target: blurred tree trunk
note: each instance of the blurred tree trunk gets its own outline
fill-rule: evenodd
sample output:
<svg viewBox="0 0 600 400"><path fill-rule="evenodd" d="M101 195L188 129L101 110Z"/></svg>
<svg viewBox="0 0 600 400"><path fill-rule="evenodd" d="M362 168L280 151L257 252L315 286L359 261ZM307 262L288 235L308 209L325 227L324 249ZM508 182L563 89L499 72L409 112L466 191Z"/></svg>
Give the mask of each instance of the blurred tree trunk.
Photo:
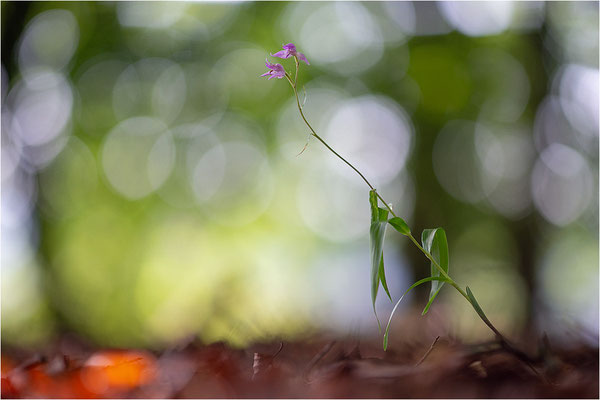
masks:
<svg viewBox="0 0 600 400"><path fill-rule="evenodd" d="M16 45L25 27L27 16L30 6L30 2L11 1L13 2L2 2L1 6L2 8L2 51L1 58L2 64L10 77L16 76L17 68Z"/></svg>

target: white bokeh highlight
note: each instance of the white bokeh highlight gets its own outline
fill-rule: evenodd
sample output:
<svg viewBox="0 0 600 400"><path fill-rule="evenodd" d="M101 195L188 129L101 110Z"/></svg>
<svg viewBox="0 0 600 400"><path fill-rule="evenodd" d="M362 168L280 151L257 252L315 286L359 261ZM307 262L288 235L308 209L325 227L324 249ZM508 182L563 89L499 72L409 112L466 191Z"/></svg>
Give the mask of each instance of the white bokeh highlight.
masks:
<svg viewBox="0 0 600 400"><path fill-rule="evenodd" d="M54 9L37 14L28 24L20 40L18 51L18 62L20 71L25 77L39 68L48 68L54 70L61 70L68 64L76 50L79 40L79 29L77 21L71 12L63 9Z"/></svg>
<svg viewBox="0 0 600 400"><path fill-rule="evenodd" d="M348 100L340 104L332 114L324 135L328 143L347 159L376 185L389 183L404 167L410 153L413 139L413 129L411 121L406 113L400 106L390 99L382 96L373 96L369 95ZM348 168L342 174L348 178L353 178L355 172ZM330 157L329 163L332 167L340 162L336 157Z"/></svg>
<svg viewBox="0 0 600 400"><path fill-rule="evenodd" d="M150 117L136 117L124 121L116 126L107 136L102 147L102 166L108 181L115 190L125 197L132 200L143 198L158 189L170 174L173 167L175 155L172 137L166 125L161 120Z"/></svg>
<svg viewBox="0 0 600 400"><path fill-rule="evenodd" d="M532 191L534 203L539 212L550 222L559 226L564 226L576 220L586 209L591 201L594 188L593 176L589 166L580 153L573 149L563 145L554 143L543 151L535 165L532 175Z"/></svg>
<svg viewBox="0 0 600 400"><path fill-rule="evenodd" d="M73 103L73 94L71 85L63 74L46 69L38 69L28 75L27 79L23 79L14 84L7 96L6 104L2 112L3 138L3 148L5 153L9 154L10 160L17 160L26 161L27 168L42 168L50 163L63 148L71 132L71 118ZM11 162L7 165L12 171L17 165Z"/></svg>
<svg viewBox="0 0 600 400"><path fill-rule="evenodd" d="M384 37L377 23L367 8L358 2L323 3L322 4L298 3L290 4L286 13L284 26L290 37L297 37L297 45L300 51L305 53L312 63L326 65L340 74L351 75L365 71L379 61L383 53Z"/></svg>
<svg viewBox="0 0 600 400"><path fill-rule="evenodd" d="M472 2L448 1L437 3L448 22L462 33L471 36L485 36L498 34L509 28L512 18L514 7L513 1L478 1Z"/></svg>

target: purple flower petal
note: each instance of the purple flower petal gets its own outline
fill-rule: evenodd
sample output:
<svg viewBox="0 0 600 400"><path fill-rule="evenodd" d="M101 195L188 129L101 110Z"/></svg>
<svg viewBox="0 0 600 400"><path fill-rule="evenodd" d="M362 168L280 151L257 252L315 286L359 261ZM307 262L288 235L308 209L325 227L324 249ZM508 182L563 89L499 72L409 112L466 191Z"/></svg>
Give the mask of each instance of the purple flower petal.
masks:
<svg viewBox="0 0 600 400"><path fill-rule="evenodd" d="M293 43L288 43L288 44L281 46L284 48L282 49L290 50L288 51L292 54L296 52L296 47Z"/></svg>
<svg viewBox="0 0 600 400"><path fill-rule="evenodd" d="M271 55L275 57L287 59L291 56L294 56L303 61L308 65L310 65L310 64L304 54L298 52L295 45L293 43L290 43L283 45L283 50L281 50L276 53Z"/></svg>
<svg viewBox="0 0 600 400"><path fill-rule="evenodd" d="M300 53L296 53L296 57L301 60L305 62L307 65L311 65L310 64L306 58L304 54Z"/></svg>
<svg viewBox="0 0 600 400"><path fill-rule="evenodd" d="M286 59L290 57L289 51L287 50L281 50L274 54L271 54L271 56L281 58Z"/></svg>
<svg viewBox="0 0 600 400"><path fill-rule="evenodd" d="M285 72L286 74L284 67L280 64L270 64L267 59L266 62L266 66L270 70L263 74L259 76L262 76L260 77L269 76L268 80L272 79L273 77L281 79L281 78L285 77Z"/></svg>
<svg viewBox="0 0 600 400"><path fill-rule="evenodd" d="M278 64L270 64L267 59L265 63L265 64L267 68L272 69L276 68L277 65L280 65Z"/></svg>

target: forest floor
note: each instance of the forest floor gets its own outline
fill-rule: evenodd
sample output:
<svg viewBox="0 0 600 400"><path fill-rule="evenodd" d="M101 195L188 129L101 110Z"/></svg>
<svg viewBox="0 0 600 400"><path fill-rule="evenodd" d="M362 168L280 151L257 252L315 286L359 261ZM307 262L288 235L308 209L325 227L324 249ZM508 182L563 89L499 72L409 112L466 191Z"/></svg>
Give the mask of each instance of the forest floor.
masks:
<svg viewBox="0 0 600 400"><path fill-rule="evenodd" d="M380 343L347 339L337 340L324 336L298 342L277 342L257 344L244 349L234 349L222 343L204 345L194 340L161 352L126 349L100 349L91 347L70 336L65 336L50 349L42 352L34 352L2 347L2 398L303 398L599 398L598 349L582 346L568 350L552 349L544 359L530 366L503 350L487 346L468 346L444 337L433 343L409 343L383 351Z"/></svg>

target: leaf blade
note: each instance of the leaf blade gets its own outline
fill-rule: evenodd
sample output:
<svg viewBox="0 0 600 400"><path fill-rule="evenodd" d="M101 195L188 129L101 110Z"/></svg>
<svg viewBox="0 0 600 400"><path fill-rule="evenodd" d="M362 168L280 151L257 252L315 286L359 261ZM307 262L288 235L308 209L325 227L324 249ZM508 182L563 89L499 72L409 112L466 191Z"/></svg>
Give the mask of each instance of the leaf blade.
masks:
<svg viewBox="0 0 600 400"><path fill-rule="evenodd" d="M378 213L378 202L376 192L372 189L369 193L369 201L371 208L371 222L373 222L377 219L378 219L379 214Z"/></svg>
<svg viewBox="0 0 600 400"><path fill-rule="evenodd" d="M434 229L427 229L423 230L421 239L423 248L429 252L434 259L446 273L448 273L449 267L449 254L446 234L443 228L436 228ZM426 314L445 282L443 281L432 281L432 284L428 303L422 313L422 316ZM430 262L431 277L442 276L440 271L433 262Z"/></svg>
<svg viewBox="0 0 600 400"><path fill-rule="evenodd" d="M385 279L385 274L383 260L383 244L387 225L388 211L378 207L378 201L376 192L372 189L369 193L369 201L371 209L370 243L371 255L371 295L373 308L378 324L379 330L381 330L381 324L379 320L375 306L380 282L383 284L384 289L390 298L391 298Z"/></svg>
<svg viewBox="0 0 600 400"><path fill-rule="evenodd" d="M422 312L422 316L424 316L428 311L431 306L437 295L441 289L441 285L440 287L437 291L433 296L430 296L430 298L423 311Z"/></svg>
<svg viewBox="0 0 600 400"><path fill-rule="evenodd" d="M467 285L466 290L467 296L468 296L470 300L473 307L482 320L489 326L492 325L491 322L486 315L481 307L478 303L473 294L470 288Z"/></svg>
<svg viewBox="0 0 600 400"><path fill-rule="evenodd" d="M379 267L379 276L381 283L381 284L385 291L391 302L393 302L391 295L388 288L386 279L385 274L383 257L382 255L381 261Z"/></svg>
<svg viewBox="0 0 600 400"><path fill-rule="evenodd" d="M404 235L407 236L411 233L410 229L406 222L401 218L397 217L393 217L395 218L391 218L388 222L395 230Z"/></svg>

